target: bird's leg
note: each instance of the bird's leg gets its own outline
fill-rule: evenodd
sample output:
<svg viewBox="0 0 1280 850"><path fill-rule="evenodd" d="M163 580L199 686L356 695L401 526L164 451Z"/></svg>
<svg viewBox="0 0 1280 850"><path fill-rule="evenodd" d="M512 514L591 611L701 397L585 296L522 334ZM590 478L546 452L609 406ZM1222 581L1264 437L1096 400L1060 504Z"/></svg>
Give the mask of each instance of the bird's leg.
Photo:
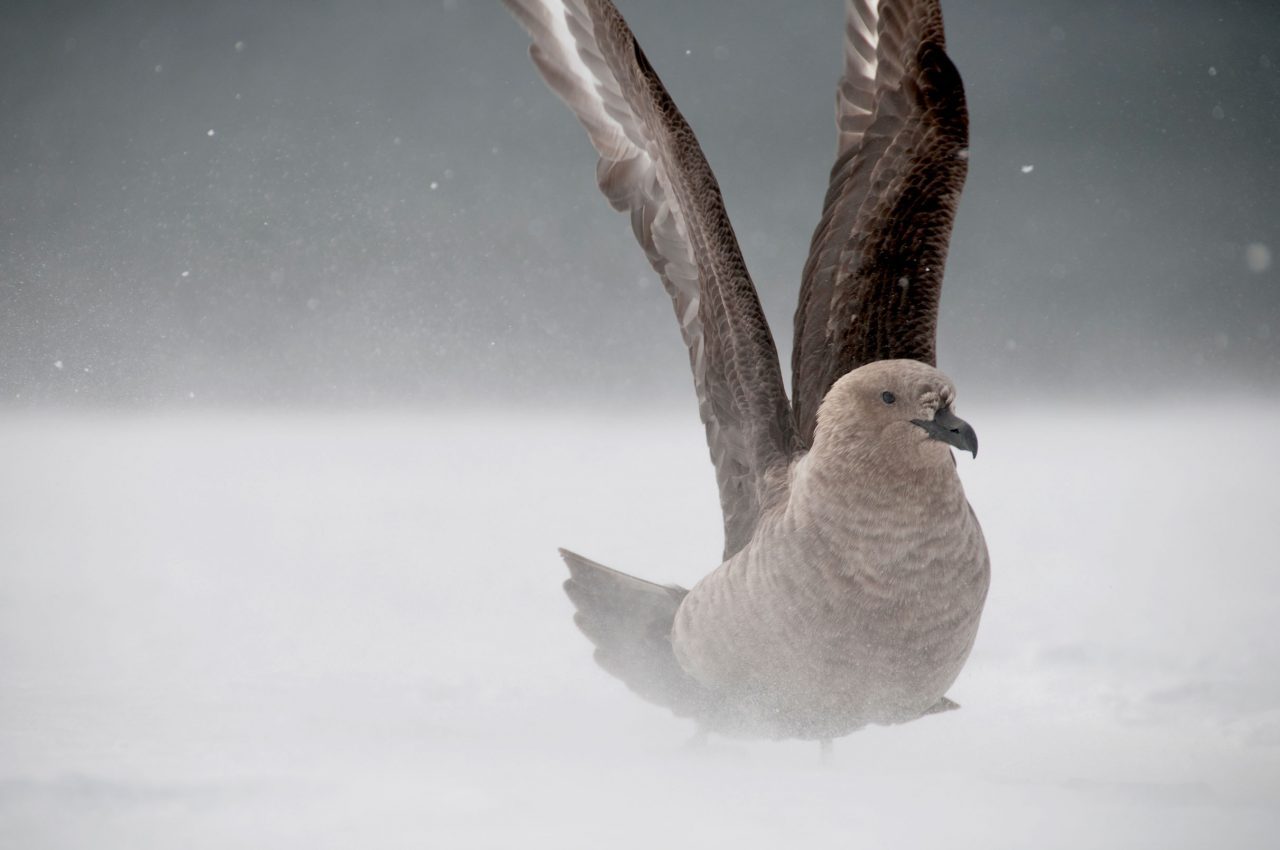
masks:
<svg viewBox="0 0 1280 850"><path fill-rule="evenodd" d="M830 764L833 752L833 740L829 738L825 738L819 740L821 762L824 764Z"/></svg>

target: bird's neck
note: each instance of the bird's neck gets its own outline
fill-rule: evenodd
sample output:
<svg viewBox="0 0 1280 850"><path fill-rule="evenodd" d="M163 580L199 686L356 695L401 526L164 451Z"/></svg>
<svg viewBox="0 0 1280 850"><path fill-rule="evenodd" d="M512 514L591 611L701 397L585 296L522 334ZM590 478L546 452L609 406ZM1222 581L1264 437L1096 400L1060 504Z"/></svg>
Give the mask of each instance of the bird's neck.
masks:
<svg viewBox="0 0 1280 850"><path fill-rule="evenodd" d="M964 509L965 499L952 458L944 456L939 463L912 465L882 454L826 450L819 444L794 467L787 510L792 520L804 525L860 523L888 514L893 515L898 523L914 520L926 525L941 516Z"/></svg>

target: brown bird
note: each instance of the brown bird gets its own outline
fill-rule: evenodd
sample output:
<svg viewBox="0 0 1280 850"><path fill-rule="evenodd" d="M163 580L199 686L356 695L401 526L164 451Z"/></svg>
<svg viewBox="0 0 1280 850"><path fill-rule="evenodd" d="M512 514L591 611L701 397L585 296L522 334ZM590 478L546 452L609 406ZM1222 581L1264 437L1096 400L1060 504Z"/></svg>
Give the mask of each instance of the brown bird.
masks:
<svg viewBox="0 0 1280 850"><path fill-rule="evenodd" d="M951 447L977 453L974 430L954 414L955 387L934 365L938 298L954 213L967 169L967 113L960 76L946 54L938 0L847 0L843 72L837 94L838 149L824 206L805 267L795 319L792 398L788 400L774 343L715 181L696 139L615 6L608 0L503 0L532 36L531 59L555 93L575 112L599 154L597 182L615 209L629 213L634 232L671 298L690 357L698 401L719 486L725 533L724 561L691 590L645 582L562 550L571 575L565 586L599 664L643 697L694 719L702 730L741 735L829 740L870 724L895 724L957 706L945 697L972 648L988 586L990 565L980 527L963 493Z"/></svg>

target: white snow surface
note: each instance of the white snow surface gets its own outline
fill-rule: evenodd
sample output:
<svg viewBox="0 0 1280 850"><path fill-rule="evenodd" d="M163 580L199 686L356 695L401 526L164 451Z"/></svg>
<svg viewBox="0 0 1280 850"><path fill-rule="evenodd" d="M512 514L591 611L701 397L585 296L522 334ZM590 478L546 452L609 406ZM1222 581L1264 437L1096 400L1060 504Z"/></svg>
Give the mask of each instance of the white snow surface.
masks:
<svg viewBox="0 0 1280 850"><path fill-rule="evenodd" d="M559 545L648 578L690 584L715 565L721 542L713 474L692 412L635 415L499 410L462 413L88 415L6 414L0 426L0 848L681 848L1131 848L1273 847L1280 830L1280 505L1275 427L1280 405L1207 398L1202 405L1154 404L1138 413L1100 407L962 410L983 438L980 458L958 463L992 550L993 584L976 649L951 694L962 710L842 739L825 765L814 743L722 740L690 749L691 725L639 700L594 665L560 589Z"/></svg>

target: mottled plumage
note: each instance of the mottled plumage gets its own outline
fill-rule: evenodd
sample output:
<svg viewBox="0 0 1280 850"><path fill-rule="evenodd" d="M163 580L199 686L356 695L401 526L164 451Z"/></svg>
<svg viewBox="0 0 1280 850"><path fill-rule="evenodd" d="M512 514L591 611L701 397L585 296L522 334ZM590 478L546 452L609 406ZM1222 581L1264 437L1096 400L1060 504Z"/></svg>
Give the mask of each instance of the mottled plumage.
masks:
<svg viewBox="0 0 1280 850"><path fill-rule="evenodd" d="M575 113L599 154L597 181L614 208L630 214L633 231L671 298L689 354L702 418L720 490L725 535L724 562L692 590L652 584L564 551L577 624L596 646L596 660L639 694L713 730L741 734L829 739L870 723L897 723L956 706L944 697L972 646L989 578L985 545L959 482L949 445L977 452L973 431L950 412L955 388L934 366L938 295L955 206L964 179L967 154L967 118L961 81L946 55L938 0L846 0L845 68L837 93L838 150L829 190L804 272L795 323L792 401L788 401L773 340L725 210L718 185L693 134L610 0L503 0L534 38L530 56L548 84Z"/></svg>

